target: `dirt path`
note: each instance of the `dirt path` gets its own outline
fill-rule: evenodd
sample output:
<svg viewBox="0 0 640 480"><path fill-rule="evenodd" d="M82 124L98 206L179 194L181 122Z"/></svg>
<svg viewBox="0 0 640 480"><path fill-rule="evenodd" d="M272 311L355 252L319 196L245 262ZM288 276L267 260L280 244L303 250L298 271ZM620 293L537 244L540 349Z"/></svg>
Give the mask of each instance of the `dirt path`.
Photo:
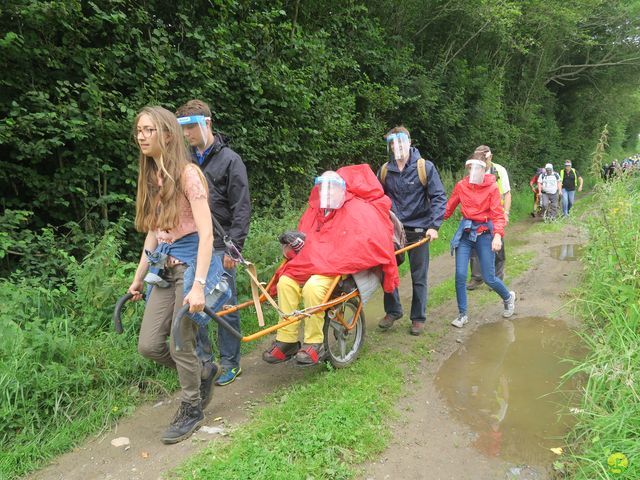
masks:
<svg viewBox="0 0 640 480"><path fill-rule="evenodd" d="M428 329L441 337L433 359L423 362L411 380L411 395L403 399L398 406L400 420L393 426L393 442L377 461L363 467L365 479L500 479L511 465L482 455L470 446L470 431L450 416L434 385L433 379L442 362L467 338L479 324L500 319L501 305L499 301L481 309L462 332L447 325L455 314L455 305L450 302L430 312ZM177 407L176 395L161 400L161 404L142 406L133 416L123 419L112 429L97 437L92 438L73 451L59 457L49 466L29 477L38 480L71 480L106 479L157 480L165 472L200 450L216 435L200 431L190 439L174 446L163 446L158 439ZM563 293L575 285L578 262L559 262L548 257L549 246L564 243L580 243L574 230L568 227L562 232L527 238L528 221L510 228L509 238L527 242L518 248L535 252L534 271L512 283L511 287L519 293L518 314L545 316L555 312L564 302ZM279 388L298 382L303 376L316 374L313 369L301 369L286 365L274 367L263 363L260 359L262 349L259 345L252 353L243 357L243 375L228 387L216 388L213 400L206 412L207 416L206 426L232 429L247 421L253 408L258 408L266 396ZM447 253L431 260L429 286L436 285L453 275L453 259ZM408 334L408 320L400 321L385 337L391 346L401 348L414 340ZM366 310L368 327L373 330L382 313L382 297L380 293L369 302ZM112 438L127 436L131 442L129 450L109 445ZM410 295L410 279L404 277L400 291ZM544 272L547 281L540 282L538 272Z"/></svg>
<svg viewBox="0 0 640 480"><path fill-rule="evenodd" d="M503 320L501 316L502 307L499 301L494 301L477 311L471 299L469 304L473 317L464 329L458 330L447 326L457 313L455 303L451 302L431 312L431 330L435 332L443 328L449 329L440 339L432 360L423 362L409 389L413 393L403 398L397 407L399 419L393 429L393 441L376 461L365 465L362 479L371 480L394 479L413 480L458 480L462 479L489 480L518 478L543 480L550 478L549 465L523 465L503 461L499 457L482 454L472 445L476 437L469 427L455 419L436 387L435 380L438 370L447 359L466 343L480 325ZM526 316L547 317L565 321L569 327L576 327L575 321L570 313L561 307L567 303L567 293L577 285L580 263L561 261L550 257L550 248L557 245L585 243L574 226L566 226L559 232L531 235L528 231L532 221L524 221L509 230L507 240L508 256L518 252L532 252L535 256L530 270L507 286L517 292L518 300L513 321ZM509 248L509 239L520 244L517 248ZM447 260L449 256L437 259L438 266Z"/></svg>

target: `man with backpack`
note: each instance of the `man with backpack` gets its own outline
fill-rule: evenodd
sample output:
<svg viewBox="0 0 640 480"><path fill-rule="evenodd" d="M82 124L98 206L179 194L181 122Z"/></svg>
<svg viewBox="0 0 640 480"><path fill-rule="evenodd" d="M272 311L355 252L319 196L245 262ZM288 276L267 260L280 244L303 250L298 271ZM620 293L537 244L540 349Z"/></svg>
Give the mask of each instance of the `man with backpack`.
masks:
<svg viewBox="0 0 640 480"><path fill-rule="evenodd" d="M551 220L555 219L557 215L558 195L562 195L562 183L559 174L553 170L553 165L548 162L545 166L545 172L541 174L538 180L538 190L541 200L542 210L546 212L546 218Z"/></svg>
<svg viewBox="0 0 640 480"><path fill-rule="evenodd" d="M184 135L191 148L193 162L199 166L207 181L209 192L209 206L213 216L224 230L234 249L241 250L248 234L251 210L248 178L246 168L240 156L228 146L227 138L222 134L212 132L211 110L205 102L194 99L181 106L177 111L178 122L182 125ZM240 341L225 329L218 328L218 343L222 375L215 381L215 385L226 385L232 382L241 374L240 361ZM228 251L220 231L216 231L214 242L214 254L222 258L224 268L229 276L229 285L232 292L230 304L237 304L236 275L236 262L232 252ZM240 312L225 315L224 319L236 330L240 331ZM209 342L206 328L200 328L198 335L198 343Z"/></svg>
<svg viewBox="0 0 640 480"><path fill-rule="evenodd" d="M491 174L495 176L502 203L504 210L506 225L509 221L509 216L512 199L511 195L509 178L507 170L502 166L493 162L493 155L490 148L485 145L480 145L475 149L474 154L481 154L486 164L486 174ZM471 278L467 284L467 289L472 290L476 289L484 283L478 257L475 249L471 255L470 259L471 273ZM504 270L506 259L505 243L503 240L500 251L495 252L495 276L501 280L504 280Z"/></svg>
<svg viewBox="0 0 640 480"><path fill-rule="evenodd" d="M432 241L438 238L438 230L443 220L447 200L444 188L436 168L432 162L423 158L417 148L412 147L409 131L402 125L390 130L385 136L389 160L378 170L378 177L385 193L392 200L392 210L404 226L408 244L417 242L426 236ZM412 283L412 299L410 317L412 324L410 330L411 335L422 335L426 319L427 293L427 278L429 262L429 242L408 251ZM398 287L393 292L384 294L385 317L378 323L381 330L387 330L393 326L394 322L403 316L403 309L400 299Z"/></svg>
<svg viewBox="0 0 640 480"><path fill-rule="evenodd" d="M582 192L583 183L583 179L572 166L572 162L569 160L565 160L564 168L560 173L560 177L562 184L562 202L563 216L567 217L575 201L576 181L578 182L578 192Z"/></svg>

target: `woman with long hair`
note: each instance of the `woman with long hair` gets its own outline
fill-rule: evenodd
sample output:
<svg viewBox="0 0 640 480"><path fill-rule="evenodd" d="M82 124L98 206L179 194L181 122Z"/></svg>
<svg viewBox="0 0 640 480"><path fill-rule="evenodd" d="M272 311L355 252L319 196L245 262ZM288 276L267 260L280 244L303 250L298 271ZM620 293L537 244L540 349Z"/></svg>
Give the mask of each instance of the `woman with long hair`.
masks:
<svg viewBox="0 0 640 480"><path fill-rule="evenodd" d="M143 298L143 283L147 282L146 305L140 331L138 349L141 355L177 371L181 387L181 403L177 413L162 438L163 443L176 443L189 437L204 421L203 408L210 399L212 377L201 380L202 365L196 354L196 324L188 320L181 323L182 348L178 351L172 338L167 339L171 334L172 321L183 305L189 304L189 312L194 320L202 319L206 292L211 292L220 280L223 271L219 257L213 256L213 229L207 198L206 181L198 168L189 161L181 129L174 114L158 105L142 108L135 120L133 132L140 150L135 225L137 230L146 233L142 254L129 291L135 301Z"/></svg>
<svg viewBox="0 0 640 480"><path fill-rule="evenodd" d="M495 274L495 253L501 249L506 220L495 176L486 172L485 152L477 151L465 163L467 175L456 184L446 206L445 219L449 218L460 203L462 216L459 227L451 242L452 255L455 251L455 285L459 314L452 322L453 326L461 328L468 322L466 283L471 253L474 249L478 256L484 282L500 296L504 303L503 317L507 318L513 316L515 305L515 292L508 290L500 279Z"/></svg>

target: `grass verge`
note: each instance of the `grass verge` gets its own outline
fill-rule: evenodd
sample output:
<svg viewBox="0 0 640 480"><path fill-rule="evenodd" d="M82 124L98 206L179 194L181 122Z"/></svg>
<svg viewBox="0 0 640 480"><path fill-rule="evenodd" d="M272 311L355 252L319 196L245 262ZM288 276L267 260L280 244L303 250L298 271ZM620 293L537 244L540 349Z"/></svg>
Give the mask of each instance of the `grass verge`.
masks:
<svg viewBox="0 0 640 480"><path fill-rule="evenodd" d="M584 273L577 305L585 323L583 338L591 352L584 361L574 368L568 375L585 377L582 404L576 411L578 422L568 439L571 448L568 461L558 465L566 477L577 480L610 479L640 479L640 361L640 277L637 272L640 261L640 215L640 182L637 177L616 180L596 186L591 211L585 220L591 241L583 252Z"/></svg>

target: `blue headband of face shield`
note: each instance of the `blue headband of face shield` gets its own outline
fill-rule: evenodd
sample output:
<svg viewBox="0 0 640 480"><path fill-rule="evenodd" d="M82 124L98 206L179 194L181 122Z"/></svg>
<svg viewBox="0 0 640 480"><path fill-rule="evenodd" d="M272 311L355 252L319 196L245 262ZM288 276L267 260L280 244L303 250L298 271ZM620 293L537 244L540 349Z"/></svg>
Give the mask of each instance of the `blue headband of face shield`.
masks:
<svg viewBox="0 0 640 480"><path fill-rule="evenodd" d="M334 183L338 185L345 186L346 186L346 182L341 178L335 178L319 176L320 177L316 177L314 181L314 185L318 185L320 183Z"/></svg>
<svg viewBox="0 0 640 480"><path fill-rule="evenodd" d="M395 138L399 141L405 140L409 142L409 138L407 134L403 132L401 132L397 133L391 134L386 137L386 140L387 144L391 143Z"/></svg>
<svg viewBox="0 0 640 480"><path fill-rule="evenodd" d="M206 128L206 120L210 118L203 115L192 115L194 116L178 117L178 122L181 126L193 124L199 124L201 127Z"/></svg>

